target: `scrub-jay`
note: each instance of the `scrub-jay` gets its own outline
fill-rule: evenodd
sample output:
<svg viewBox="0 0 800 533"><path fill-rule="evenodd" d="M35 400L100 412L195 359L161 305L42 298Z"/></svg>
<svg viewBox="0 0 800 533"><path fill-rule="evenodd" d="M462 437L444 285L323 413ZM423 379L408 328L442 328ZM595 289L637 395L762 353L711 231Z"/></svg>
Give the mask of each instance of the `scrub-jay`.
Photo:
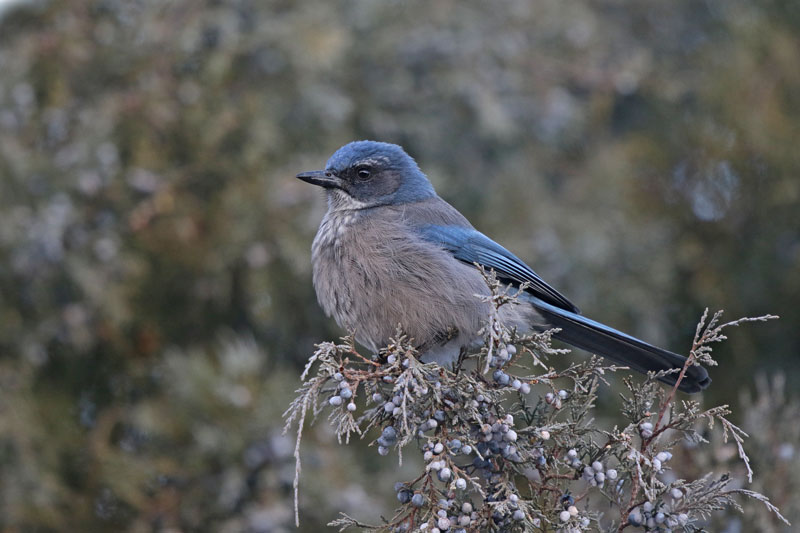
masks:
<svg viewBox="0 0 800 533"><path fill-rule="evenodd" d="M357 340L375 352L387 344L399 323L419 348L424 359L445 364L456 360L461 350L481 343L478 332L488 315L488 305L475 296L489 291L475 263L494 270L501 281L513 285L527 283L527 289L519 294L519 305L501 306L501 319L523 331L561 328L554 338L642 372L681 368L686 359L580 315L578 308L544 281L519 258L477 230L456 209L439 197L414 160L399 146L382 142L360 141L347 144L332 154L324 170L300 173L297 178L326 189L328 207L312 245L313 281L320 305L342 327L355 332ZM691 365L679 388L692 394L706 388L711 380L702 365ZM667 375L663 381L674 385L677 373Z"/></svg>

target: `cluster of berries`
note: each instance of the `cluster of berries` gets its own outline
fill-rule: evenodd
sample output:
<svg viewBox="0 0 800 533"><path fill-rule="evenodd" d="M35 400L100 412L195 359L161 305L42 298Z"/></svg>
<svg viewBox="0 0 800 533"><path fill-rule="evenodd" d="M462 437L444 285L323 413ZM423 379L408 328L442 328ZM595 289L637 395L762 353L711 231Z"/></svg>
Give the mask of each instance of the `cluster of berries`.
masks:
<svg viewBox="0 0 800 533"><path fill-rule="evenodd" d="M534 433L541 442L535 445L533 434L518 433L513 415L499 413L491 390L476 390L479 384L466 385L468 395L455 397L439 376L433 375L419 381L408 372L382 376L381 380L393 388L376 387L371 389L370 401L377 405L376 413L383 426L376 443L379 455L388 455L391 448L407 437L405 424L415 421L409 428L420 441L427 472L433 480L444 485L437 488L427 482L421 485L402 483L394 485L398 500L409 507L433 512L428 521L417 525L415 531L435 533L462 533L488 527L504 530L517 529L525 523L541 526L542 517L529 517L518 495L510 492L505 484L507 464L520 464L532 458L538 467L547 467L548 461L543 442L551 438L550 431L543 429ZM500 345L492 364L494 369L492 377L496 386L512 388L522 394L531 393L531 386L504 370L518 350L513 344ZM354 402L357 384L349 382L339 371L331 376L337 385L329 399L330 405L352 412L357 409ZM585 529L589 524L589 518L580 515L570 496L559 516L564 531ZM602 487L606 479L616 479L617 473L612 469L606 471L598 460L583 469L584 477L593 485ZM472 506L467 488L479 478L487 496L484 503L493 504L489 516ZM453 432L451 419L462 404L478 412L471 423L460 426L461 432ZM565 389L546 393L543 401L554 409L560 409L570 395ZM407 369L410 361L390 354L382 361L389 367ZM576 450L571 449L564 458L576 471L583 467ZM411 531L412 522L404 521L397 525L399 531ZM417 411L421 403L430 406Z"/></svg>
<svg viewBox="0 0 800 533"><path fill-rule="evenodd" d="M512 493L505 496L505 501L503 506L497 506L492 514L492 520L496 526L501 531L507 531L516 524L524 520L526 516L525 512L519 507L519 495ZM486 502L493 502L499 499L493 496L488 496ZM541 522L538 518L534 522Z"/></svg>
<svg viewBox="0 0 800 533"><path fill-rule="evenodd" d="M517 353L517 349L515 345L508 343L510 344L500 344L496 352L492 361L492 366L499 368L501 368L507 364L513 357Z"/></svg>
<svg viewBox="0 0 800 533"><path fill-rule="evenodd" d="M565 390L561 389L563 390L559 390L557 394L550 392L546 393L544 398L546 403L550 405L556 409L560 409L562 406L562 402L566 400L569 396L569 393Z"/></svg>
<svg viewBox="0 0 800 533"><path fill-rule="evenodd" d="M561 502L563 509L559 515L559 520L564 523L572 522L575 527L567 527L563 531L566 533L577 533L587 528L590 523L590 519L585 516L581 517L578 509L575 505L574 499L569 493L562 495Z"/></svg>
<svg viewBox="0 0 800 533"><path fill-rule="evenodd" d="M492 375L494 381L502 386L510 386L521 393L528 395L531 391L530 384L526 383L515 377L511 376L501 369L510 361L510 360L517 351L516 347L512 344L508 344L500 347L497 354L493 360L492 365L497 368Z"/></svg>
<svg viewBox="0 0 800 533"><path fill-rule="evenodd" d="M522 458L516 444L518 435L514 428L514 418L510 413L499 419L491 413L487 413L483 416L485 423L479 426L474 426L473 435L477 443L476 447L479 454L473 461L473 466L482 472L485 478L491 479L492 474L500 470L500 464L492 459L498 457L514 462L521 462Z"/></svg>
<svg viewBox="0 0 800 533"><path fill-rule="evenodd" d="M613 481L617 479L618 475L617 471L614 469L605 470L603 463L600 461L593 461L592 464L584 467L582 474L583 479L588 482L593 486L603 488L606 480ZM569 456L571 452L575 452L575 450L570 450L567 455Z"/></svg>
<svg viewBox="0 0 800 533"><path fill-rule="evenodd" d="M670 533L675 529L685 526L689 523L689 518L688 514L671 512L667 504L654 504L649 501L631 511L628 518L629 523L636 527L643 527L647 531L656 531L666 533ZM677 488L671 489L671 496L677 501L683 497L683 493Z"/></svg>
<svg viewBox="0 0 800 533"><path fill-rule="evenodd" d="M455 492L448 493L449 498L440 498L435 508L435 516L427 522L420 524L418 531L429 533L439 533L447 531L454 533L466 533L468 527L473 531L480 521L480 515L475 511L471 502L466 501L459 504L455 498ZM394 488L399 501L403 504L410 504L416 508L424 507L428 499L420 492L416 492L403 483L397 483ZM408 530L408 524L404 522L399 527L398 532Z"/></svg>
<svg viewBox="0 0 800 533"><path fill-rule="evenodd" d="M353 400L354 398L354 394L349 383L346 381L341 373L337 372L333 376L334 380L338 382L336 393L329 398L329 404L332 406L340 406L346 403L346 409L351 412L355 411L357 407Z"/></svg>

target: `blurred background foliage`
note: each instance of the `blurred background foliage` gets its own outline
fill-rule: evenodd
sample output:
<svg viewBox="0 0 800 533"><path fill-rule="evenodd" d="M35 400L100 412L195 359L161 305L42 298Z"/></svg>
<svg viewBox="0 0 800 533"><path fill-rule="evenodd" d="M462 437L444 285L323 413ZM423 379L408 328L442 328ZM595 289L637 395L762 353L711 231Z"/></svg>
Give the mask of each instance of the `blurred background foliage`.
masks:
<svg viewBox="0 0 800 533"><path fill-rule="evenodd" d="M759 402L739 392L754 390L753 375L785 372L789 397L800 382L800 67L800 3L792 0L710 2L586 1L272 1L38 0L0 6L0 465L0 531L288 531L293 440L280 436L280 417L314 343L343 334L317 308L310 279L310 243L325 206L318 190L293 179L296 172L321 168L330 153L349 140L367 138L400 143L417 159L442 196L466 214L477 227L512 249L591 316L678 351L686 351L703 307L725 308L729 318L775 312L782 320L740 329L719 351L709 399L736 405L746 429L759 433L755 466L769 481L762 489L797 522L797 438L779 414L797 412L763 390ZM307 439L301 530L317 531L341 509L366 518L389 513L397 465L360 446L339 447L323 423ZM770 528L747 515L729 520L728 528ZM781 460L788 464L779 480L773 470Z"/></svg>

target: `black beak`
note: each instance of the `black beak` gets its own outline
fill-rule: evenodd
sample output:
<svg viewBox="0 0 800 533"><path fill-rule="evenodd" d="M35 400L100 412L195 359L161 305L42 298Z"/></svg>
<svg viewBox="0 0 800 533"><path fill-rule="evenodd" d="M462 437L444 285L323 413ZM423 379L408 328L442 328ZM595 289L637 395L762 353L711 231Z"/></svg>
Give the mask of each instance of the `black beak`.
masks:
<svg viewBox="0 0 800 533"><path fill-rule="evenodd" d="M300 173L296 177L308 183L327 188L341 188L342 180L330 172L319 170L321 171L313 171Z"/></svg>

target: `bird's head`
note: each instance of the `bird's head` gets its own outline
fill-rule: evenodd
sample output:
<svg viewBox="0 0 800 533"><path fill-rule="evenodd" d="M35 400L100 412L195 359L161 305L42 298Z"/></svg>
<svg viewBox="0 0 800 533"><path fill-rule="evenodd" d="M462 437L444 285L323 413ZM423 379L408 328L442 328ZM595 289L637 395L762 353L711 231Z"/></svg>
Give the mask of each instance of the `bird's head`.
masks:
<svg viewBox="0 0 800 533"><path fill-rule="evenodd" d="M435 196L432 186L413 159L399 145L372 141L356 141L343 146L330 157L324 170L305 172L297 175L298 179L326 188L328 195L330 209L354 209L412 202Z"/></svg>

